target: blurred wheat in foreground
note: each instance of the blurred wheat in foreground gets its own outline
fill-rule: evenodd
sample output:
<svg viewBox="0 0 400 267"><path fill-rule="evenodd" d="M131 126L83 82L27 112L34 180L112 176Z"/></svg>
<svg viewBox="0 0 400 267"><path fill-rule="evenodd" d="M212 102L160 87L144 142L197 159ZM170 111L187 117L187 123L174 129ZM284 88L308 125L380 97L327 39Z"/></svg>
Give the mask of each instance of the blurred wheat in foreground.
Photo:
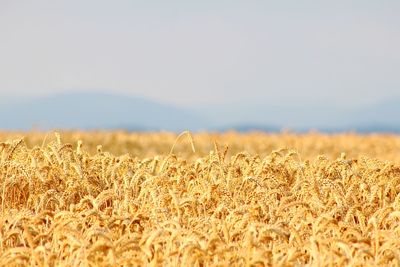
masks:
<svg viewBox="0 0 400 267"><path fill-rule="evenodd" d="M60 135L37 133L0 133L0 142L0 266L26 265L39 266L254 266L375 266L379 265L400 266L400 136L323 135L315 133L300 135L287 133L272 135L257 133L242 135L234 133L216 134L199 133L190 138L167 133L132 134L121 132L65 132Z"/></svg>

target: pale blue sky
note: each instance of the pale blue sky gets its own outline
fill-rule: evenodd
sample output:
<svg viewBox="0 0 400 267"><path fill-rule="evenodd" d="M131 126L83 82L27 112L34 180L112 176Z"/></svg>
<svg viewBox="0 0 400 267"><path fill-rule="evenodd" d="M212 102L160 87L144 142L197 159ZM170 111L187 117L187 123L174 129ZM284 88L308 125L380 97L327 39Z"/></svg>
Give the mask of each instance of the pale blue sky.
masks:
<svg viewBox="0 0 400 267"><path fill-rule="evenodd" d="M102 90L147 97L158 101L185 106L230 104L240 102L250 105L254 103L307 105L318 103L339 107L359 106L400 96L400 1L200 1L155 1L43 0L29 1L0 0L0 95L44 95L53 92Z"/></svg>

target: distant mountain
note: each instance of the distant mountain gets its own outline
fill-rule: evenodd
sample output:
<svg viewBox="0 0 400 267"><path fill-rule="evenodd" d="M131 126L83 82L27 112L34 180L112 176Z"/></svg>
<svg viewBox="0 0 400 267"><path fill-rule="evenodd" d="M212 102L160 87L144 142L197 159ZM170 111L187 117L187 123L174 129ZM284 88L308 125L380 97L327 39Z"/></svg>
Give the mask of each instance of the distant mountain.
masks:
<svg viewBox="0 0 400 267"><path fill-rule="evenodd" d="M101 93L69 93L34 99L19 101L11 101L10 104L1 103L0 110L0 129L9 129L28 130L32 128L47 129L63 128L64 129L99 129L122 128L136 130L155 130L182 131L188 129L193 131L202 129L208 126L207 121L194 111L154 102L143 98L131 97Z"/></svg>
<svg viewBox="0 0 400 267"><path fill-rule="evenodd" d="M229 131L233 130L239 132L249 132L253 131L262 132L267 132L276 133L282 131L282 127L264 125L260 124L261 125L254 124L250 124L242 123L244 124L239 124L228 126L226 126L214 129L213 130L221 131L222 132Z"/></svg>
<svg viewBox="0 0 400 267"><path fill-rule="evenodd" d="M359 109L352 114L352 118L353 122L359 125L371 127L372 126L377 126L393 128L400 128L400 99L394 99Z"/></svg>
<svg viewBox="0 0 400 267"><path fill-rule="evenodd" d="M240 103L236 105L226 106L221 105L219 106L195 109L199 113L202 109L205 115L210 121L214 123L215 127L219 128L222 122L224 127L229 126L233 126L241 128L284 128L296 129L311 128L320 128L337 127L349 124L348 118L345 111L334 107L324 106L320 105L316 106L303 105L293 106L287 106L284 104L277 104L273 105L267 104L254 104Z"/></svg>
<svg viewBox="0 0 400 267"><path fill-rule="evenodd" d="M214 107L204 107L183 108L155 102L143 98L101 93L70 93L30 99L10 98L0 97L0 129L19 130L28 130L33 128L44 129L124 129L132 131L157 131L162 130L180 132L186 130L197 131L201 130L218 131L236 130L241 132L254 131L279 132L283 129L298 132L306 132L310 129L330 133L348 131L354 131L362 133L381 132L391 132L400 133L400 100L392 100L362 108L353 108L341 109L326 105L311 106L309 105L287 106L283 104L269 105L241 104L229 106L221 105Z"/></svg>
<svg viewBox="0 0 400 267"><path fill-rule="evenodd" d="M214 125L219 125L223 120L225 123L223 129L235 129L240 131L259 130L266 130L274 133L278 129L288 129L298 132L308 132L310 129L325 132L332 132L354 131L363 133L384 132L393 132L400 133L400 99L395 99L364 107L337 108L328 104L311 106L309 105L287 106L280 104L272 105L252 104L254 105L239 104L235 106L227 106L207 107L206 111L209 119L213 119ZM221 129L221 127L216 128Z"/></svg>

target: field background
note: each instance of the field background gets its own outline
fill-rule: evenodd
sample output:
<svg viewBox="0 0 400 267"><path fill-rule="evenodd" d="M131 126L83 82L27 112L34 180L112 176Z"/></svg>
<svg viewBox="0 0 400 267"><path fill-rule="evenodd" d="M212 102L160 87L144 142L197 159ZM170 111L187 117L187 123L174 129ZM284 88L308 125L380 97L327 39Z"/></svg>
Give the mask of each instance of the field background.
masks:
<svg viewBox="0 0 400 267"><path fill-rule="evenodd" d="M370 134L360 135L356 133L331 134L313 133L300 134L290 133L267 134L262 132L244 133L228 132L224 133L200 133L192 134L196 151L194 154L185 135L177 144L174 150L176 155L188 158L205 157L214 147L214 142L218 143L221 147L228 146L227 154L231 156L241 152L246 152L250 154L266 157L273 151L287 148L297 150L303 159L312 159L320 155L324 155L331 159L338 158L343 151L348 157L355 158L364 156L399 162L400 158L400 136L395 134ZM124 131L85 131L79 132L65 131L61 133L63 142L76 146L78 140L83 141L85 150L91 154L96 153L97 145L102 145L103 150L118 156L127 153L134 157L142 158L168 155L177 138L177 134L165 132L145 133L131 133ZM44 146L55 140L54 132L32 132L28 134L24 132L0 132L0 141L24 138L24 143L31 148L35 146Z"/></svg>
<svg viewBox="0 0 400 267"><path fill-rule="evenodd" d="M69 266L137 266L141 265L164 266L306 266L372 266L381 265L400 266L400 136L343 134L331 135L312 133L302 135L290 133L273 134L257 133L239 134L232 132L218 134L206 133L189 134L153 133L103 132L48 132L4 132L0 134L0 186L1 190L0 241L0 265Z"/></svg>

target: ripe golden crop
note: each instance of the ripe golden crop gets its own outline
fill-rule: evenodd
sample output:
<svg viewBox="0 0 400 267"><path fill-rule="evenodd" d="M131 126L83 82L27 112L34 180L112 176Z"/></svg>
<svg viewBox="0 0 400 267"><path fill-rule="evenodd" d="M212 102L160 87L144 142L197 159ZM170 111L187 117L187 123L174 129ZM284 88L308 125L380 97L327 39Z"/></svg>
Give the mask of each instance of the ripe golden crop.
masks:
<svg viewBox="0 0 400 267"><path fill-rule="evenodd" d="M354 134L326 135L315 133L299 135L289 133L275 134L199 133L192 136L187 133L180 136L170 133L152 133L132 134L124 132L65 132L61 134L27 133L0 133L0 266L22 265L45 266L144 266L300 266L304 265L327 266L353 265L357 266L400 265L400 137L393 135L358 135Z"/></svg>

